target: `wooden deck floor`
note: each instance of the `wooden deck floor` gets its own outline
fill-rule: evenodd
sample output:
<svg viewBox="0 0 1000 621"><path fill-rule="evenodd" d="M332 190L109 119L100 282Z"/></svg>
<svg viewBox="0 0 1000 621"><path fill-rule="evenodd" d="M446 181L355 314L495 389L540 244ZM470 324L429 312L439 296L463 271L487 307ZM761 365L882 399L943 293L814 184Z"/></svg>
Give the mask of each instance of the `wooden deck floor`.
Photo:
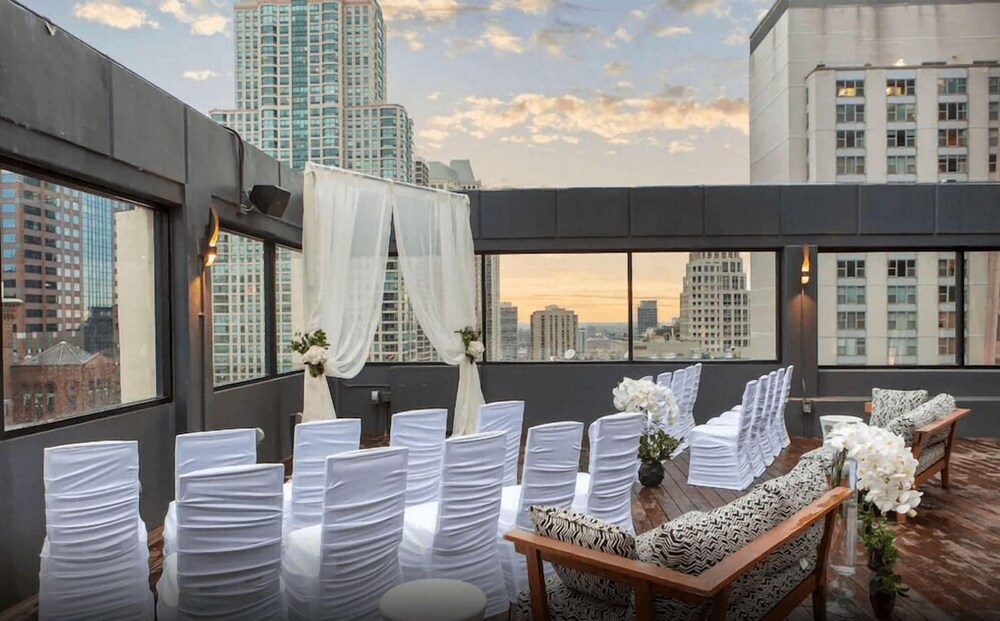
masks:
<svg viewBox="0 0 1000 621"><path fill-rule="evenodd" d="M901 556L899 570L910 589L909 597L898 599L894 619L907 620L971 619L1000 620L1000 453L1000 439L959 439L952 457L951 488L943 490L937 477L922 487L924 495L918 516L897 528ZM737 498L741 493L686 485L687 453L667 465L667 474L661 486L654 488L635 487L632 506L634 523L640 533L691 510L708 511ZM854 578L836 583L853 596L854 618L874 618L867 600L867 571L862 562ZM819 445L819 440L797 438L776 460L758 482L783 474L793 467L801 454ZM159 528L150 533L150 584L154 586L162 567L162 538ZM0 614L0 621L37 619L37 600L33 598ZM792 615L791 619L812 619L811 604L804 604ZM388 441L384 438L365 438L364 446L377 446Z"/></svg>

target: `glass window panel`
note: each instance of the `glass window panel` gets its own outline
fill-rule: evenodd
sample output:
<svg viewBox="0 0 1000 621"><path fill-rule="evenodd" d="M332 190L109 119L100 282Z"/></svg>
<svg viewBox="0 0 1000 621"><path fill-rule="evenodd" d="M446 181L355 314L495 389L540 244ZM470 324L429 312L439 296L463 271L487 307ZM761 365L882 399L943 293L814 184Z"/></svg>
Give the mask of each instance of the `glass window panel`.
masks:
<svg viewBox="0 0 1000 621"><path fill-rule="evenodd" d="M713 251L685 253L633 253L633 355L636 360L744 359L773 360L776 356L776 255L772 252Z"/></svg>
<svg viewBox="0 0 1000 621"><path fill-rule="evenodd" d="M302 331L305 325L302 288L303 270L302 252L278 245L275 252L275 299L277 342L277 373L283 373L295 370L290 343L296 333Z"/></svg>
<svg viewBox="0 0 1000 621"><path fill-rule="evenodd" d="M264 254L264 242L223 230L219 237L217 258L210 271L213 312L213 355L214 386L221 386L266 376L266 344L268 338L265 319Z"/></svg>
<svg viewBox="0 0 1000 621"><path fill-rule="evenodd" d="M441 361L439 356L420 327L407 293L399 265L398 257L390 256L388 260L382 303L381 316L369 354L368 361L374 363L399 363L432 362Z"/></svg>
<svg viewBox="0 0 1000 621"><path fill-rule="evenodd" d="M161 396L156 332L155 243L155 211L141 205L85 191L72 190L48 181L2 170L0 189L13 200L5 211L13 221L13 230L34 230L45 247L62 247L63 253L17 251L17 243L4 237L3 343L4 423L8 430L94 413ZM25 216L40 215L40 210L25 203L30 200L47 203L46 216L64 223L60 226L42 227ZM59 199L73 193L73 202Z"/></svg>
<svg viewBox="0 0 1000 621"><path fill-rule="evenodd" d="M1000 365L1000 251L983 251L965 253L965 364L995 366Z"/></svg>
<svg viewBox="0 0 1000 621"><path fill-rule="evenodd" d="M936 366L956 364L953 341L955 337L955 254L951 252L882 252L836 253L820 253L817 268L818 297L817 301L819 364L827 366Z"/></svg>

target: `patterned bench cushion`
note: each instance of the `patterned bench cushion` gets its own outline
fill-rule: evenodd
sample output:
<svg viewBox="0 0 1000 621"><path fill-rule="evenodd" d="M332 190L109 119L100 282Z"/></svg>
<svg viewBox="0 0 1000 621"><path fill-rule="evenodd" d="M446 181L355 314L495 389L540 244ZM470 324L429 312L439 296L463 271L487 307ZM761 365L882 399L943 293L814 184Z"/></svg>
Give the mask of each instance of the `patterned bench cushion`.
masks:
<svg viewBox="0 0 1000 621"><path fill-rule="evenodd" d="M910 412L926 402L928 398L928 392L924 390L907 391L873 388L872 393L872 410L869 425L884 428L892 421L902 415Z"/></svg>
<svg viewBox="0 0 1000 621"><path fill-rule="evenodd" d="M887 425L886 429L903 437L907 446L912 446L917 429L942 417L954 411L956 407L954 398L950 395L942 393L911 411L897 417ZM929 439L928 444L932 444L944 440L948 433L946 429Z"/></svg>
<svg viewBox="0 0 1000 621"><path fill-rule="evenodd" d="M543 536L591 549L631 559L637 559L634 535L617 526L573 511L549 507L531 506L530 511L536 532ZM633 591L629 586L573 570L554 564L555 571L566 587L615 606L632 605Z"/></svg>
<svg viewBox="0 0 1000 621"><path fill-rule="evenodd" d="M821 497L828 491L827 474L829 467L819 460L803 460L787 474L763 483L758 487L769 488L782 499L780 509L783 520L787 519ZM818 546L823 533L823 521L819 521L798 537L787 543L773 553L755 569L754 574L758 576L770 576L796 568L801 568L815 564Z"/></svg>
<svg viewBox="0 0 1000 621"><path fill-rule="evenodd" d="M939 441L922 448L921 454L918 460L918 464L915 473L919 474L923 472L936 462L944 457L946 450L946 441Z"/></svg>

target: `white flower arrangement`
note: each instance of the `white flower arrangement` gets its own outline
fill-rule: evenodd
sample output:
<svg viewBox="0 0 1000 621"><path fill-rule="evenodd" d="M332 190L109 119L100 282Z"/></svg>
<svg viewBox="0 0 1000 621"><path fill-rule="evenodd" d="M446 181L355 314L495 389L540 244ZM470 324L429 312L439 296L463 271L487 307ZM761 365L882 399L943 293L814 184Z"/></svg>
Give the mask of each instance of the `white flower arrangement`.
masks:
<svg viewBox="0 0 1000 621"><path fill-rule="evenodd" d="M301 356L302 362L306 365L311 376L318 377L325 373L325 365L329 358L329 345L324 330L317 330L311 333L297 333L290 345L292 351Z"/></svg>
<svg viewBox="0 0 1000 621"><path fill-rule="evenodd" d="M481 340L481 333L470 326L455 332L460 336L465 350L465 354L469 361L474 363L482 361L485 350L485 347Z"/></svg>
<svg viewBox="0 0 1000 621"><path fill-rule="evenodd" d="M660 423L665 417L669 424L673 424L679 409L672 393L669 389L647 379L637 380L629 378L624 378L612 392L615 407L618 411L647 413L654 422Z"/></svg>
<svg viewBox="0 0 1000 621"><path fill-rule="evenodd" d="M863 500L878 508L883 514L891 511L911 517L916 515L915 508L919 505L922 494L913 488L915 475L918 462L906 446L902 437L884 429L859 423L837 425L830 433L829 444L847 457L857 462L857 489L864 493Z"/></svg>

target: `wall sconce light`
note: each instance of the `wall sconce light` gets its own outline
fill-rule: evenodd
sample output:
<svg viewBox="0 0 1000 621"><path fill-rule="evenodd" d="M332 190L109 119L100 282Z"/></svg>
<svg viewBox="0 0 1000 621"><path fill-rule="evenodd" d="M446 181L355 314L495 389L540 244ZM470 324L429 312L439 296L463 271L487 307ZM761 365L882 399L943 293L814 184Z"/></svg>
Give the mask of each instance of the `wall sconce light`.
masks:
<svg viewBox="0 0 1000 621"><path fill-rule="evenodd" d="M203 250L201 256L204 268L208 268L212 266L217 256L217 247L220 231L220 223L218 214L214 208L210 208L210 218Z"/></svg>
<svg viewBox="0 0 1000 621"><path fill-rule="evenodd" d="M803 253L803 257L801 265L801 285L804 286L809 284L811 275L810 250L808 245L803 245L802 249Z"/></svg>

